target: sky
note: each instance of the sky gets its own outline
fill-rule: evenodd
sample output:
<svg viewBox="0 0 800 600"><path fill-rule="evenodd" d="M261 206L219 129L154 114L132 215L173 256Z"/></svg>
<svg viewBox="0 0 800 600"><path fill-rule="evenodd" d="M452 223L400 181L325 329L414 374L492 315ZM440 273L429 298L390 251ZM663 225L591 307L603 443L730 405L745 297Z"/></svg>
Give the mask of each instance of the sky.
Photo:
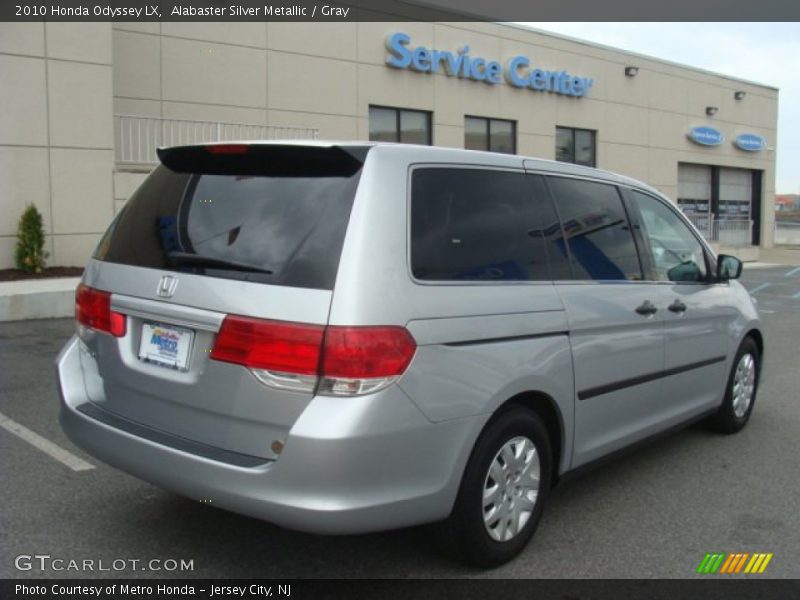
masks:
<svg viewBox="0 0 800 600"><path fill-rule="evenodd" d="M800 193L800 79L797 75L800 65L800 23L569 23L521 23L524 25L717 72L723 74L780 88L777 150L776 193ZM771 146L775 140L767 140Z"/></svg>

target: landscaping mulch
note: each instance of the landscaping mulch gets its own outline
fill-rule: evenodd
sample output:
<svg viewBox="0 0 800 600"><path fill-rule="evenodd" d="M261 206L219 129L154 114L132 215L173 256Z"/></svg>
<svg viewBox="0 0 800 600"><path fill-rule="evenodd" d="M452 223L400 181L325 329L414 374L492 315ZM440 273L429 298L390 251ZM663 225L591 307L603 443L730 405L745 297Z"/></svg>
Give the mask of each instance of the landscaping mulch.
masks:
<svg viewBox="0 0 800 600"><path fill-rule="evenodd" d="M8 281L29 280L43 279L65 277L78 277L82 275L83 271L83 267L48 267L38 274L30 274L18 269L0 269L0 282Z"/></svg>

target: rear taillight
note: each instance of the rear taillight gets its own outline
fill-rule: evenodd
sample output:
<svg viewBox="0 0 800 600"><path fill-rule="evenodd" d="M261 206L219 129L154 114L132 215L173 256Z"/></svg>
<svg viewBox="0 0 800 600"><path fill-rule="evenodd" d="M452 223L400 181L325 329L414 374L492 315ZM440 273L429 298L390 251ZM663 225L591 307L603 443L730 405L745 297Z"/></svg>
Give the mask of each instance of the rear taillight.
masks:
<svg viewBox="0 0 800 600"><path fill-rule="evenodd" d="M246 366L265 384L275 388L328 395L351 396L373 392L389 385L406 370L416 350L416 345L411 335L403 327L360 327L322 326L255 319L228 315L223 323L211 353L212 359Z"/></svg>
<svg viewBox="0 0 800 600"><path fill-rule="evenodd" d="M80 284L76 290L75 314L78 324L119 337L125 336L126 331L126 320L125 315L111 310L111 293L99 290Z"/></svg>
<svg viewBox="0 0 800 600"><path fill-rule="evenodd" d="M329 326L326 331L319 393L334 395L356 395L372 392L387 386L406 370L416 350L416 343L408 331L401 327L353 327Z"/></svg>

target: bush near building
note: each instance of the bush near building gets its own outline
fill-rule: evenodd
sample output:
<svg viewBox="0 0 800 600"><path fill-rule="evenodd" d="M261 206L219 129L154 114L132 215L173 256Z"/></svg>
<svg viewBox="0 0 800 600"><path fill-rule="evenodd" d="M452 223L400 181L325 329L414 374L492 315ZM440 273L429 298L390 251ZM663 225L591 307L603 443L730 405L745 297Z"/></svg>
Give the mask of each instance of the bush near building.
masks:
<svg viewBox="0 0 800 600"><path fill-rule="evenodd" d="M29 204L21 216L18 224L15 260L17 268L27 273L36 274L41 273L45 267L46 259L49 255L44 249L45 235L42 216L34 204Z"/></svg>

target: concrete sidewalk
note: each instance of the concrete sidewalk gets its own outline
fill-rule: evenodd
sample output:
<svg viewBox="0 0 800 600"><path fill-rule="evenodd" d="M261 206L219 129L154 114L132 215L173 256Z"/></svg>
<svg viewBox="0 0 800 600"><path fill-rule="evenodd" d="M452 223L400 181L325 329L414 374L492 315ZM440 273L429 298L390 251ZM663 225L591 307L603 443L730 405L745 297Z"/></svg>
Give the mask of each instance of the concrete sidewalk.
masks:
<svg viewBox="0 0 800 600"><path fill-rule="evenodd" d="M759 262L764 263L791 266L800 266L800 246L783 246L767 249L761 248L760 253Z"/></svg>
<svg viewBox="0 0 800 600"><path fill-rule="evenodd" d="M75 305L74 297L75 289L81 279L77 277L0 282L0 322L33 319L69 317L74 315Z"/></svg>

